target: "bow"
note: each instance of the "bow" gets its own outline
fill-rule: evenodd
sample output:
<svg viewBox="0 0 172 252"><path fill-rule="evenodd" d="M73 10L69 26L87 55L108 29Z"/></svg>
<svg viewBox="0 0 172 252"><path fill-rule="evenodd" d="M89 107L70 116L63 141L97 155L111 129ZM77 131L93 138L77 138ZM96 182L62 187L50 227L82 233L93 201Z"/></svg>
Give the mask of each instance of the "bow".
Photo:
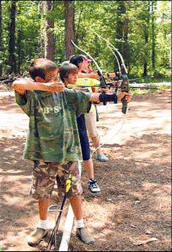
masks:
<svg viewBox="0 0 172 252"><path fill-rule="evenodd" d="M121 67L119 61L119 60L115 53L112 49L112 48L106 40L95 32L94 32L98 38L104 40L106 43L108 47L112 53L115 57L118 65L119 75L120 77L122 74Z"/></svg>
<svg viewBox="0 0 172 252"><path fill-rule="evenodd" d="M88 55L90 54L86 52L75 44L72 39L71 42L73 45L75 47L79 50L81 51L89 57L95 64L97 68L99 77L100 79L100 87L106 87L107 84L106 83L105 79L101 70L99 66L95 60L91 55Z"/></svg>
<svg viewBox="0 0 172 252"><path fill-rule="evenodd" d="M75 44L72 39L71 42L75 48L76 47L79 50L83 52L85 54L90 58L92 59L92 60L95 64L98 70L98 74L100 79L100 87L105 88L109 85L115 86L114 85L113 83L106 83L106 81L99 66L95 60L90 54L86 52ZM125 73L121 75L122 81L120 87L122 92L128 92L128 77L126 73ZM122 111L125 115L126 114L127 106L126 97L124 96L122 100L121 100L123 105L122 107ZM118 53L126 71L125 72L127 71L126 68L124 61L121 54L120 54L116 48L115 48ZM122 68L120 66L119 59L118 62L120 71ZM106 105L106 102L102 103L105 105ZM119 80L120 80L120 75L118 79ZM126 89L126 85L127 83L127 87ZM117 82L119 82L118 81L114 81ZM117 56L116 57L117 59Z"/></svg>
<svg viewBox="0 0 172 252"><path fill-rule="evenodd" d="M121 85L119 87L120 88L122 92L129 92L129 83L128 72L126 66L124 62L124 60L121 54L118 50L118 49L114 47L111 43L101 36L94 32L97 36L100 39L104 40L106 43L108 47L115 57L117 61L119 72L117 75L118 80L122 80ZM122 108L122 112L125 114L126 114L127 108L126 98L124 97L122 100L122 104L123 104ZM113 85L116 86L116 90L115 91L117 92L119 86ZM120 63L119 61L120 59Z"/></svg>
<svg viewBox="0 0 172 252"><path fill-rule="evenodd" d="M95 64L98 70L98 74L100 78L100 87L104 87L104 88L108 85L110 84L111 86L111 83L106 83L106 81L99 66L95 60L90 54L86 52L75 44L72 39L71 42L73 45L75 47L89 57ZM117 132L114 132L116 133L112 136L112 134L110 135L110 139L113 139L111 138L115 136L114 135L117 135L121 130L124 124L125 116L121 126ZM104 141L104 143L97 147L92 153L92 156L93 154L98 148L102 147L105 143ZM126 110L125 112L122 108L122 112L125 114L126 112ZM107 103L103 103L104 105ZM119 66L120 68L120 63ZM119 61L118 62L119 64Z"/></svg>

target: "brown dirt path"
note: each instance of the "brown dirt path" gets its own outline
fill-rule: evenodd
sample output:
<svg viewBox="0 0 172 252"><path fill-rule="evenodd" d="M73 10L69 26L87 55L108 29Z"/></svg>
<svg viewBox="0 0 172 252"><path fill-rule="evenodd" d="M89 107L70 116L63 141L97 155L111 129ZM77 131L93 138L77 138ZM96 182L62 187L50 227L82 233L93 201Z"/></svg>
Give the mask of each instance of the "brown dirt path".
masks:
<svg viewBox="0 0 172 252"><path fill-rule="evenodd" d="M98 106L100 120L97 124L101 137L101 141L106 144L102 147L110 160L105 163L101 163L95 160L95 156L93 155L96 177L102 193L94 195L89 192L87 188L87 179L85 171L83 173L83 186L84 192L83 196L84 214L88 229L92 233L96 240L96 244L90 246L82 244L75 236L75 227L73 230L70 242L70 250L87 251L170 251L171 241L171 186L170 182L171 170L171 92L167 91L150 94L141 95L134 98L130 105L129 112L124 119L121 110L121 105L110 104L107 106ZM28 197L31 177L31 162L22 159L22 155L25 142L28 124L28 119L16 104L13 96L6 94L0 97L0 117L1 123L0 128L1 164L0 168L1 176L0 236L0 249L7 251L42 251L46 249L44 240L37 248L28 247L26 240L27 236L34 228L38 220L37 211L37 203ZM55 191L52 200L53 204L56 198L59 206L60 202ZM55 215L53 212L50 217L53 226Z"/></svg>

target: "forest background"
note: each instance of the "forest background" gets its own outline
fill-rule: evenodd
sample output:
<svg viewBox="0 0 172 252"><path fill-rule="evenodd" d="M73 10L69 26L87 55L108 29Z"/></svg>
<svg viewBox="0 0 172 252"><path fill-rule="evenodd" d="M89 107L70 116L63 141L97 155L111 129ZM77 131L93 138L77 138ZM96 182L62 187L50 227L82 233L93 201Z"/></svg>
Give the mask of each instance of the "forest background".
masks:
<svg viewBox="0 0 172 252"><path fill-rule="evenodd" d="M26 76L28 68L32 59L39 57L45 57L54 61L58 64L67 59L72 55L76 53L82 53L71 45L71 38L79 46L95 58L101 69L105 72L111 72L116 71L117 67L116 59L107 46L107 43L97 37L96 33L100 35L117 48L123 56L130 78L151 77L170 80L171 73L170 56L171 20L170 1L158 1L154 0L142 1L77 1L36 0L34 1L6 0L7 1L0 0L0 81L7 79L12 74ZM91 67L95 68L94 63Z"/></svg>
<svg viewBox="0 0 172 252"><path fill-rule="evenodd" d="M2 160L0 168L2 182L0 186L1 190L0 224L0 251L46 251L47 243L45 239L39 246L34 248L27 245L27 237L32 231L38 220L37 202L27 197L31 179L31 161L23 160L22 155L28 130L28 118L15 102L14 92L6 92L15 78L28 76L28 68L32 59L38 57L44 57L54 60L58 65L72 55L82 53L71 45L71 39L95 59L104 73L116 71L117 65L116 59L105 42L97 37L96 32L116 47L123 56L129 73L130 80L141 82L157 82L162 85L171 81L171 57L170 53L171 25L171 8L170 1L155 1L151 0L143 1L58 1L31 1L27 0L23 1L0 0L0 92L0 122L0 159ZM110 160L105 163L99 163L93 155L95 174L102 192L93 196L88 189L86 172L82 176L82 183L84 192L83 203L84 214L88 230L95 236L96 244L91 246L83 244L76 238L74 227L71 235L69 250L78 251L171 251L171 124L171 90L157 88L155 93L152 89L146 90L132 91L133 97L124 119L121 110L121 104L115 105L97 106L100 118L97 125L103 145L103 150ZM61 201L55 190L51 203L61 205ZM68 205L66 204L66 211L62 217L59 239L60 240ZM51 214L53 227L57 212ZM92 68L97 69L92 61ZM137 91L139 95L134 95Z"/></svg>

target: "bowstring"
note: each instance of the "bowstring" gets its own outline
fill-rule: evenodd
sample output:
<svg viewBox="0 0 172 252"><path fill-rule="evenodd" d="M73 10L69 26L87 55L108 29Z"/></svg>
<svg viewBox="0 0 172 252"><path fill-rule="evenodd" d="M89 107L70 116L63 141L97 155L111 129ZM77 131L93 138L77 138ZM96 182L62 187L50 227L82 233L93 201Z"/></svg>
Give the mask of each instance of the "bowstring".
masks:
<svg viewBox="0 0 172 252"><path fill-rule="evenodd" d="M92 158L94 153L100 148L109 142L110 139L113 139L119 134L123 127L125 122L126 122L127 115L125 114L122 120L121 126L119 128L114 134L110 134L109 136L105 138L104 142L101 144L96 148L94 150L91 155L91 159ZM106 113L106 117L107 119L107 115ZM128 110L129 112L129 107ZM110 129L109 130L110 132Z"/></svg>

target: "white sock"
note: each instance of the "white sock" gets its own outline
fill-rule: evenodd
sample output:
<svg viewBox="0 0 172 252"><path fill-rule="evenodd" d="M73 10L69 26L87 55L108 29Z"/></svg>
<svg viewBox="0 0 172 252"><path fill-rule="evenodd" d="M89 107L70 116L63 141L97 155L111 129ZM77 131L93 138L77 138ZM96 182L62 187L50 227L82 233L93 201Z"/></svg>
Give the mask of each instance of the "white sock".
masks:
<svg viewBox="0 0 172 252"><path fill-rule="evenodd" d="M37 224L37 228L48 229L49 227L49 223L47 219L45 220L41 220L40 218L40 221L38 225Z"/></svg>
<svg viewBox="0 0 172 252"><path fill-rule="evenodd" d="M76 228L80 228L84 227L84 224L83 219L79 219L77 220L76 221Z"/></svg>

